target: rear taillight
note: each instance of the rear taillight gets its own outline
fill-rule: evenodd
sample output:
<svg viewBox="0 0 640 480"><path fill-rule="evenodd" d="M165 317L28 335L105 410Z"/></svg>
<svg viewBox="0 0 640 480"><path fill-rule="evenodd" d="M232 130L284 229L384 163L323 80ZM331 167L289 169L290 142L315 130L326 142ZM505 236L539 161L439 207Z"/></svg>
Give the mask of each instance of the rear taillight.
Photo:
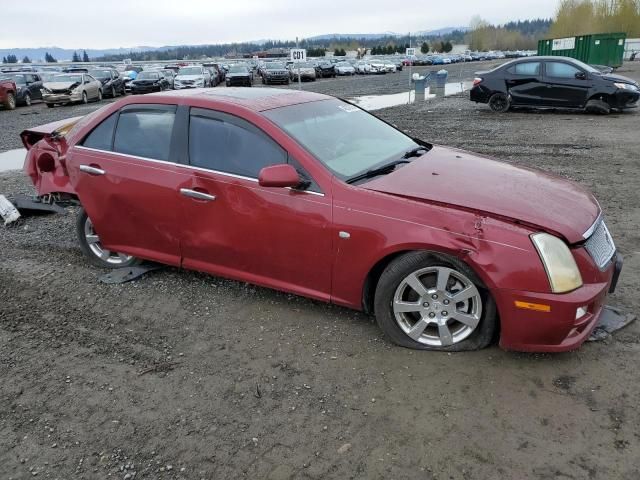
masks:
<svg viewBox="0 0 640 480"><path fill-rule="evenodd" d="M473 81L473 85L474 87L480 84L483 80L483 79L479 77L475 77Z"/></svg>

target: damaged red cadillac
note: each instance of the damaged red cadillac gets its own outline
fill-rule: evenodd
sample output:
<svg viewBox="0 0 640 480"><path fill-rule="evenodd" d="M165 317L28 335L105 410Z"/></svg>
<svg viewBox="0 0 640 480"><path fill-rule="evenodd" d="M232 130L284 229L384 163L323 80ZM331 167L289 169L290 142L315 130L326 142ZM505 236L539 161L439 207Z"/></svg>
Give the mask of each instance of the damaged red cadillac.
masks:
<svg viewBox="0 0 640 480"><path fill-rule="evenodd" d="M248 282L372 313L389 340L414 349L456 351L485 348L497 337L503 349L558 352L579 348L596 325L608 293L614 290L622 265L596 199L577 184L535 171L413 138L356 106L326 95L286 90L229 88L161 93L123 99L82 118L26 130L21 135L28 152L25 169L41 198L79 203L77 230L80 247L93 265L110 268L125 267L146 260Z"/></svg>

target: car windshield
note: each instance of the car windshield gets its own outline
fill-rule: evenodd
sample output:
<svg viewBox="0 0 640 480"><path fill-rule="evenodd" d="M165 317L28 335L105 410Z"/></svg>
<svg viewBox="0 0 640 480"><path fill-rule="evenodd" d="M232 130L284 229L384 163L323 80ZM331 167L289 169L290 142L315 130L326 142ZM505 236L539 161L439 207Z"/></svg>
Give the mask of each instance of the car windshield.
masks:
<svg viewBox="0 0 640 480"><path fill-rule="evenodd" d="M313 65L307 62L300 62L302 63L297 63L293 65L293 68L314 68Z"/></svg>
<svg viewBox="0 0 640 480"><path fill-rule="evenodd" d="M576 66L585 70L590 73L602 73L601 71L589 65L578 60L573 60L573 62Z"/></svg>
<svg viewBox="0 0 640 480"><path fill-rule="evenodd" d="M248 71L247 67L240 65L233 65L235 66L231 66L229 72L232 73L247 73Z"/></svg>
<svg viewBox="0 0 640 480"><path fill-rule="evenodd" d="M278 108L263 112L266 116L295 139L338 177L345 180L386 164L391 161L401 159L406 151L419 147L412 139L372 115L357 107L336 99L330 99Z"/></svg>
<svg viewBox="0 0 640 480"><path fill-rule="evenodd" d="M26 79L25 75L15 74L3 74L1 75L0 76L3 78L7 78L12 80L18 85L25 85L26 83Z"/></svg>
<svg viewBox="0 0 640 480"><path fill-rule="evenodd" d="M111 76L111 71L109 70L94 70L90 73L96 78L100 78L98 79L106 78L110 78Z"/></svg>
<svg viewBox="0 0 640 480"><path fill-rule="evenodd" d="M179 70L178 74L181 75L202 75L202 68L200 67L184 67Z"/></svg>
<svg viewBox="0 0 640 480"><path fill-rule="evenodd" d="M267 64L266 69L271 70L281 70L285 69L285 66L281 63L274 63L270 64Z"/></svg>
<svg viewBox="0 0 640 480"><path fill-rule="evenodd" d="M72 83L81 83L82 81L82 76L80 75L58 75L53 78L53 81L57 82Z"/></svg>
<svg viewBox="0 0 640 480"><path fill-rule="evenodd" d="M159 73L155 72L140 72L137 76L136 80L149 80L154 79L154 80L159 78Z"/></svg>
<svg viewBox="0 0 640 480"><path fill-rule="evenodd" d="M350 67L351 65L350 63L346 62L340 62L336 65L338 66L345 67Z"/></svg>

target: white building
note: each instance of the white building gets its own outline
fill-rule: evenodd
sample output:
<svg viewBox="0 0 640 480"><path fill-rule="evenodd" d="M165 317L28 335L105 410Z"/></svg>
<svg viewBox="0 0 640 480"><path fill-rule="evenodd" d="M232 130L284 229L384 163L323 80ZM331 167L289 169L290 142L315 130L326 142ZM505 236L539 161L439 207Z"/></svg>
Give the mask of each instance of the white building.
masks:
<svg viewBox="0 0 640 480"><path fill-rule="evenodd" d="M625 44L624 56L624 60L630 60L631 54L638 51L637 55L640 56L640 38L634 38L632 39L626 39Z"/></svg>

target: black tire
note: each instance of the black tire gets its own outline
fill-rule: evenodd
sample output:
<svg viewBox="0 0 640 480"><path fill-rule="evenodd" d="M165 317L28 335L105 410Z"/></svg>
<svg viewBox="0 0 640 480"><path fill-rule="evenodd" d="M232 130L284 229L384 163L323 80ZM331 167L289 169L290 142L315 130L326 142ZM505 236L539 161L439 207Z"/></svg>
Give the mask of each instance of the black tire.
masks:
<svg viewBox="0 0 640 480"><path fill-rule="evenodd" d="M115 99L117 94L114 86L112 86L111 89L111 97Z"/></svg>
<svg viewBox="0 0 640 480"><path fill-rule="evenodd" d="M496 93L491 96L488 103L491 110L497 113L504 113L508 111L511 107L511 101L509 96L503 93Z"/></svg>
<svg viewBox="0 0 640 480"><path fill-rule="evenodd" d="M454 257L431 252L412 252L401 256L392 261L384 271L379 280L376 288L374 302L374 310L377 322L381 329L392 342L403 347L422 350L453 351L461 351L476 350L484 348L491 344L497 331L498 322L496 305L489 291L477 275L462 261ZM462 275L475 286L481 301L482 311L479 322L467 337L452 345L444 346L428 345L415 340L402 330L397 321L393 309L393 302L396 291L404 280L411 274L425 268L436 268L444 267ZM447 308L458 308L457 306Z"/></svg>
<svg viewBox="0 0 640 480"><path fill-rule="evenodd" d="M46 103L47 107L50 108L54 108L55 106L55 104L51 103Z"/></svg>
<svg viewBox="0 0 640 480"><path fill-rule="evenodd" d="M31 96L29 93L26 93L23 99L23 102L25 106L30 106L32 105L32 101Z"/></svg>
<svg viewBox="0 0 640 480"><path fill-rule="evenodd" d="M129 260L116 263L100 258L91 248L88 242L85 228L90 221L84 209L81 207L77 217L76 226L76 231L80 247L83 253L91 264L98 267L111 269L129 267L140 264L143 261L134 257L129 257Z"/></svg>
<svg viewBox="0 0 640 480"><path fill-rule="evenodd" d="M611 111L610 105L603 100L597 99L590 99L587 103L585 108L587 112L590 112L602 115L608 115Z"/></svg>
<svg viewBox="0 0 640 480"><path fill-rule="evenodd" d="M6 94L6 98L4 103L4 107L8 110L14 110L16 107L16 98L14 94L10 92Z"/></svg>
<svg viewBox="0 0 640 480"><path fill-rule="evenodd" d="M86 91L84 91L82 95L82 98L81 103L83 104L87 104L88 102L88 97Z"/></svg>
<svg viewBox="0 0 640 480"><path fill-rule="evenodd" d="M103 97L102 91L100 88L98 91L98 95L96 101L97 102L98 102L102 101Z"/></svg>

